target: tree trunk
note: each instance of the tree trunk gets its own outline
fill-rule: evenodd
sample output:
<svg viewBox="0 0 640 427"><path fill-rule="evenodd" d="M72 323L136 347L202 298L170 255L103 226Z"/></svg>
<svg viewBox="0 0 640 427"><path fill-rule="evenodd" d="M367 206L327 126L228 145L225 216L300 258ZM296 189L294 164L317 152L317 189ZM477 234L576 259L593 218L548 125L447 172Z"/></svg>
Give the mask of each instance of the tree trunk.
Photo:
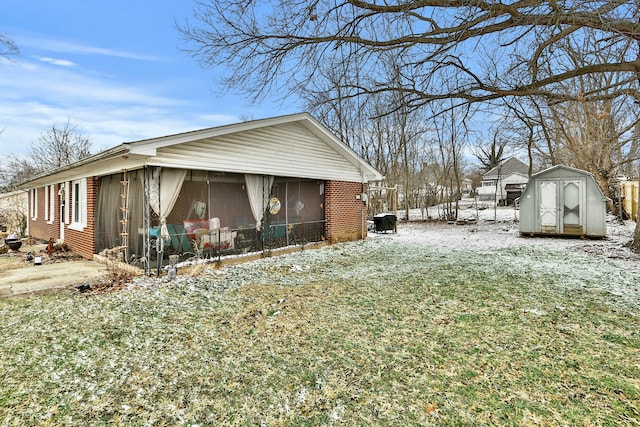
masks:
<svg viewBox="0 0 640 427"><path fill-rule="evenodd" d="M633 239L631 247L635 252L640 253L640 202L638 205L638 214L636 217L636 225ZM640 70L637 73L637 81L640 86ZM637 43L640 49L640 39ZM640 60L640 53L636 59ZM640 19L637 21L640 22Z"/></svg>
<svg viewBox="0 0 640 427"><path fill-rule="evenodd" d="M640 221L637 221L634 233L634 235L631 248L635 251L635 252L640 253L640 226L637 225L640 224ZM640 207L638 210L638 214L640 215Z"/></svg>
<svg viewBox="0 0 640 427"><path fill-rule="evenodd" d="M636 218L636 225L632 242L631 247L635 252L640 253L640 203L638 203L637 213ZM640 193L640 189L637 191ZM640 196L640 194L639 194L636 196Z"/></svg>

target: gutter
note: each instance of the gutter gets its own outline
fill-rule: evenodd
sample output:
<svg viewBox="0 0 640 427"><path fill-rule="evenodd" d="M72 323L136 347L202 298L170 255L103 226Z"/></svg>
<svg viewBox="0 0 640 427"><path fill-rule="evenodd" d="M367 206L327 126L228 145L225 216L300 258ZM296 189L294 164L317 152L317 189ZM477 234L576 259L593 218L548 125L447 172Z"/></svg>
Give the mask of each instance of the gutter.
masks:
<svg viewBox="0 0 640 427"><path fill-rule="evenodd" d="M28 190L29 184L43 178L54 175L92 163L126 154L130 151L126 144L122 144L78 161L51 171L47 171L19 184L16 188L23 190Z"/></svg>

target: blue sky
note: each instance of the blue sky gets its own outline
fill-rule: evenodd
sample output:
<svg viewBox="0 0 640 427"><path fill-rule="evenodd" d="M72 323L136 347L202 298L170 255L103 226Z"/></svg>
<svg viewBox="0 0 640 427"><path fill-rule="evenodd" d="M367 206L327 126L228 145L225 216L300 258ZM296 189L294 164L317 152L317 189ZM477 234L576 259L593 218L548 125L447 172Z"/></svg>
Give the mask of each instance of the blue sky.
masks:
<svg viewBox="0 0 640 427"><path fill-rule="evenodd" d="M126 142L230 123L248 118L253 119L298 112L299 106L267 100L256 106L237 93L220 95L215 79L221 70L203 69L187 54L180 50L184 43L175 27L175 22L182 23L191 16L193 2L182 0L156 0L152 2L136 0L80 1L4 0L0 17L0 33L14 40L21 52L10 61L0 59L0 130L0 152L3 158L10 154L23 155L37 138L53 125L64 126L68 119L80 133L91 137L95 152Z"/></svg>

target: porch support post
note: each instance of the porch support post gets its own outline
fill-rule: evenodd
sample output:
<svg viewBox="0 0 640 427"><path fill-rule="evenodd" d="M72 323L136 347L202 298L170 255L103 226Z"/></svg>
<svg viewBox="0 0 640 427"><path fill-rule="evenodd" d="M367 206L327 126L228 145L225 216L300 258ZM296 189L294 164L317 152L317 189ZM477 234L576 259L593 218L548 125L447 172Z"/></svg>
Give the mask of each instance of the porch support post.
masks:
<svg viewBox="0 0 640 427"><path fill-rule="evenodd" d="M146 259L145 268L145 273L147 276L151 274L150 267L151 252L150 231L150 218L151 212L149 200L150 182L150 177L151 169L145 165L144 169L143 202L143 239L144 255Z"/></svg>

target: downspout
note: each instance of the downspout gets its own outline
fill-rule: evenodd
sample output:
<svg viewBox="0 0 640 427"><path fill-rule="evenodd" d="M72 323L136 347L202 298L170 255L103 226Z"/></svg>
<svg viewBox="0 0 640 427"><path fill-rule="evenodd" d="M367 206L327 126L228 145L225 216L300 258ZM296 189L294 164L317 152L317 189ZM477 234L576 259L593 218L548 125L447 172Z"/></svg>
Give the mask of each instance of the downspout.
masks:
<svg viewBox="0 0 640 427"><path fill-rule="evenodd" d="M361 185L361 193L360 198L362 203L361 210L361 240L365 240L366 238L366 234L365 217L365 213L366 201L364 196L365 192L365 185L364 180Z"/></svg>
<svg viewBox="0 0 640 427"><path fill-rule="evenodd" d="M360 199L362 204L361 209L361 240L365 240L367 236L366 220L367 204L368 197L365 194L365 182L363 170L361 168L361 190Z"/></svg>

